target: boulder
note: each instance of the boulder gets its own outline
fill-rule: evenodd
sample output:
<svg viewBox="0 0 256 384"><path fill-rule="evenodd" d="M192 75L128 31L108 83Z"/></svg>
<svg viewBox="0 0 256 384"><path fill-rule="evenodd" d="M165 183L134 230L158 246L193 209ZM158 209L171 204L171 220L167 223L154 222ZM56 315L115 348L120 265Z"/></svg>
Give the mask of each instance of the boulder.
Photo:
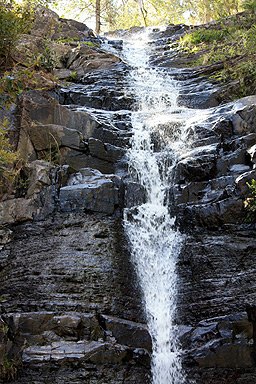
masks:
<svg viewBox="0 0 256 384"><path fill-rule="evenodd" d="M31 346L25 349L22 355L22 360L25 365L45 367L50 365L56 370L56 365L61 364L62 368L66 367L84 365L91 363L97 364L97 366L102 364L111 366L112 365L118 365L130 361L132 364L142 351L138 350L132 351L128 348L120 345L114 345L105 342L93 341L65 342L55 342L49 345L41 346Z"/></svg>
<svg viewBox="0 0 256 384"><path fill-rule="evenodd" d="M90 137L88 141L89 152L92 156L106 161L112 163L116 163L124 153L124 151L122 148L106 143L104 143L100 140Z"/></svg>
<svg viewBox="0 0 256 384"><path fill-rule="evenodd" d="M86 44L82 44L81 46L73 49L66 54L64 58L65 66L69 69L73 71L83 71L83 75L93 70L108 68L121 61L119 57L115 56L115 55L98 49L94 49L90 47Z"/></svg>
<svg viewBox="0 0 256 384"><path fill-rule="evenodd" d="M201 351L199 350L197 354L194 358L201 367L216 367L229 368L236 369L239 365L239 368L246 368L254 366L253 352L254 350L252 346L241 344L230 345L228 344L221 345L220 343L213 343L215 344L210 343Z"/></svg>
<svg viewBox="0 0 256 384"><path fill-rule="evenodd" d="M22 348L26 339L28 343L33 344L42 345L63 339L70 341L76 341L81 339L86 340L95 340L103 337L103 331L100 327L94 314L84 314L73 312L60 315L58 313L41 311L41 312L14 313L10 313L4 316L4 318L10 330L15 336L15 348Z"/></svg>
<svg viewBox="0 0 256 384"><path fill-rule="evenodd" d="M18 199L14 199L6 200L0 203L0 221L1 225L20 222L33 219L34 209L33 200L29 199L21 198L16 198Z"/></svg>
<svg viewBox="0 0 256 384"><path fill-rule="evenodd" d="M256 119L256 105L254 104L250 104L245 106L244 107L244 108L240 110L235 114L232 116L232 120L234 132L237 135L246 135L251 133L255 133Z"/></svg>
<svg viewBox="0 0 256 384"><path fill-rule="evenodd" d="M190 181L194 180L195 181L201 181L212 178L216 175L216 154L206 154L208 155L203 155L199 157L191 156L186 157L180 160L177 165L176 170L176 182Z"/></svg>
<svg viewBox="0 0 256 384"><path fill-rule="evenodd" d="M58 44L51 40L46 40L41 36L34 36L31 39L31 35L26 35L26 34L19 37L13 57L17 62L24 62L32 64L35 63L39 56L41 57L41 62L44 62L45 68L49 70L55 68L59 69L64 68L64 65L62 59L71 49L70 45ZM39 63L40 65L40 58Z"/></svg>
<svg viewBox="0 0 256 384"><path fill-rule="evenodd" d="M195 204L191 205L181 204L176 207L177 217L177 222L182 226L197 226L211 228L217 228L222 226L226 224L242 224L244 217L244 209L243 200L237 198L231 197L216 202L212 202L209 204Z"/></svg>
<svg viewBox="0 0 256 384"><path fill-rule="evenodd" d="M86 141L88 137L105 138L109 138L114 144L116 135L110 131L104 130L96 119L87 112L79 111L73 111L59 104L55 99L48 95L39 91L32 91L28 92L24 92L20 98L19 108L20 112L20 132L18 146L21 156L25 160L35 160L37 156L35 149L38 151L44 149L49 148L50 144L53 145L66 146L75 149L86 150Z"/></svg>
<svg viewBox="0 0 256 384"><path fill-rule="evenodd" d="M125 208L129 208L146 203L146 193L145 188L138 183L130 182L128 182L125 186L125 193L124 197L125 201Z"/></svg>
<svg viewBox="0 0 256 384"><path fill-rule="evenodd" d="M24 172L27 177L27 179L29 183L27 191L27 197L31 197L34 194L41 192L42 189L51 185L52 184L52 180L51 173L55 170L56 172L56 167L52 164L46 161L42 160L36 160L34 161L26 164L24 168Z"/></svg>
<svg viewBox="0 0 256 384"><path fill-rule="evenodd" d="M67 186L60 188L59 201L60 199L60 210L67 212L79 210L83 209L110 214L114 213L116 208L121 205L119 190L120 190L121 182L120 178L114 175L104 175L99 171L88 168L85 168L80 170L77 174L71 176Z"/></svg>
<svg viewBox="0 0 256 384"><path fill-rule="evenodd" d="M35 36L51 37L55 32L59 30L60 27L59 20L60 19L57 13L53 11L48 8L42 6L42 5L38 4L35 8L34 13L34 22L31 30L31 34Z"/></svg>
<svg viewBox="0 0 256 384"><path fill-rule="evenodd" d="M40 151L54 147L58 148L61 146L65 146L70 148L84 150L86 147L83 139L83 135L78 131L74 129L68 128L64 126L54 124L42 125L44 124L36 125L33 124L28 128L29 136L36 151Z"/></svg>
<svg viewBox="0 0 256 384"><path fill-rule="evenodd" d="M115 338L118 344L129 346L135 348L144 348L151 352L152 347L152 343L150 335L147 329L146 325L137 323L130 321L109 316L102 315L100 320L104 323L104 327L106 330L107 334Z"/></svg>

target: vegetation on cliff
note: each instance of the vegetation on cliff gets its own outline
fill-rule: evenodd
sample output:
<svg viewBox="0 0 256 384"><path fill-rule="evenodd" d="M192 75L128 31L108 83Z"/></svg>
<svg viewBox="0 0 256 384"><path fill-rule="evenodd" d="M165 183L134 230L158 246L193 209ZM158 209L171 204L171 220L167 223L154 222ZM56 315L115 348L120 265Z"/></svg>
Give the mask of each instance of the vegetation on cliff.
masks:
<svg viewBox="0 0 256 384"><path fill-rule="evenodd" d="M17 51L17 43L22 35L29 32L33 24L34 14L33 7L26 4L22 6L15 3L4 0L0 2L0 98L1 108L8 110L13 103L15 104L18 95L24 91L36 88L43 88L45 81L45 71L49 71L49 59L51 55L44 55L44 52L48 53L46 50L31 62L18 62L15 58L15 51ZM9 137L9 133L10 123L4 113L0 120L0 187L8 190L9 184L11 184L19 172L20 168L20 159L18 151L16 151Z"/></svg>
<svg viewBox="0 0 256 384"><path fill-rule="evenodd" d="M0 68L7 65L11 65L11 53L16 44L17 40L21 34L28 32L32 22L32 11L30 7L26 6L21 6L15 3L11 3L5 0L1 0L0 3Z"/></svg>
<svg viewBox="0 0 256 384"><path fill-rule="evenodd" d="M200 68L202 74L208 74L212 82L223 83L223 89L219 94L220 101L229 101L256 93L256 59L255 55L256 47L256 26L254 13L244 12L235 16L204 26L192 28L185 36L181 38L176 47L171 49L178 49L180 56L186 56L186 65ZM228 84L228 89L224 86Z"/></svg>
<svg viewBox="0 0 256 384"><path fill-rule="evenodd" d="M83 61L95 59L95 66L98 59L98 52L95 43L98 39L93 35L94 40L90 41L90 30L84 25L76 29L70 20L61 19L55 14L50 17L46 15L47 25L43 25L40 19L39 29L35 28L36 19L34 11L27 6L21 7L5 0L0 3L0 22L2 37L0 45L0 103L5 107L16 101L16 97L25 90L54 88L55 82L52 73L54 68L69 73L69 80L77 77L77 68L71 69L65 66L66 61L72 61L70 52L75 49L74 54L81 54L80 49L82 45L84 52ZM256 60L255 55L256 43L255 0L250 0L242 6L249 9L248 11L197 27L192 27L178 42L167 44L168 50L177 52L178 57L185 57L187 65L195 67L201 75L207 75L211 82L223 83L219 93L219 101L227 101L244 96L256 93L256 72L255 68ZM11 146L7 138L7 123L4 119L0 125L0 132L3 141L1 147L3 152L0 157L1 165L1 175L7 176L12 175L10 168L17 160L17 154ZM221 15L223 3L212 3ZM171 13L171 7L162 20L166 22L170 21L169 17ZM157 10L163 12L165 5L159 3ZM230 4L229 10L223 11L223 15L233 12ZM125 13L120 12L116 19L121 20ZM133 23L139 24L138 19L134 18ZM180 19L178 10L175 15ZM58 50L56 55L54 49ZM19 49L24 49L20 53ZM186 64L183 60L182 65Z"/></svg>
<svg viewBox="0 0 256 384"><path fill-rule="evenodd" d="M250 197L249 197L245 200L244 205L248 213L247 214L247 219L246 217L247 222L255 222L256 218L256 180L254 179L252 179L251 183L247 183L248 186L250 191Z"/></svg>
<svg viewBox="0 0 256 384"><path fill-rule="evenodd" d="M8 120L4 120L0 125L0 188L2 184L6 183L6 180L10 179L12 180L17 172L13 169L13 166L17 161L19 157L18 152L13 150L8 137Z"/></svg>

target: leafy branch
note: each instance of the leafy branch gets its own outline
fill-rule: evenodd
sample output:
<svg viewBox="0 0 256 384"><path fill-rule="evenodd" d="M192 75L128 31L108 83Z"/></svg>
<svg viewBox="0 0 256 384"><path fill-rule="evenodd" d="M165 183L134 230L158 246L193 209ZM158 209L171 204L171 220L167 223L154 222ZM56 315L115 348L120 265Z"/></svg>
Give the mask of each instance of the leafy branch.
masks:
<svg viewBox="0 0 256 384"><path fill-rule="evenodd" d="M256 180L252 178L251 183L251 184L247 182L248 188L249 186L250 196L244 202L244 206L248 212L247 215L246 220L247 222L251 222L256 220Z"/></svg>

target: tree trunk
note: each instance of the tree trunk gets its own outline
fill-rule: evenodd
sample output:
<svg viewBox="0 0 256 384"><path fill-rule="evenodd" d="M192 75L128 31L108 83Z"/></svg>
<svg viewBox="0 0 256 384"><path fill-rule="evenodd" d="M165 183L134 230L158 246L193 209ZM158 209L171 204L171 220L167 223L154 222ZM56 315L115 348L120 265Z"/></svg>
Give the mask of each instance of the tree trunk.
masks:
<svg viewBox="0 0 256 384"><path fill-rule="evenodd" d="M147 16L147 12L144 6L143 0L138 0L139 7L144 21L145 27L147 27L147 19L146 21Z"/></svg>
<svg viewBox="0 0 256 384"><path fill-rule="evenodd" d="M99 34L100 32L100 24L101 26L100 19L100 0L96 0L96 33Z"/></svg>
<svg viewBox="0 0 256 384"><path fill-rule="evenodd" d="M210 2L209 0L205 0L205 23L209 23L211 20L210 6Z"/></svg>

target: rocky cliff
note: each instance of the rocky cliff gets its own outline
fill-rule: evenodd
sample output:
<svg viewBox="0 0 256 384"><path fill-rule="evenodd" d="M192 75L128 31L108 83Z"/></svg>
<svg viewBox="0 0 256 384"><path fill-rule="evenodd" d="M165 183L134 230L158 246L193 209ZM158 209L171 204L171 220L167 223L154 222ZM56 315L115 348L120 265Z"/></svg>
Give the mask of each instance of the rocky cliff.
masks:
<svg viewBox="0 0 256 384"><path fill-rule="evenodd" d="M11 194L3 196L0 208L1 226L1 350L2 381L10 380L13 384L33 382L40 383L149 383L151 342L145 323L141 294L129 256L129 247L123 233L121 221L123 205L132 206L135 199L143 199L143 190L128 179L125 152L130 144L130 112L134 102L133 95L123 93L129 67L117 57L125 32L120 32L117 42L98 38L83 24L61 19L51 11L40 9L32 34L20 40L26 58L48 36L47 43L58 59L54 73L59 78L57 87L43 91L37 90L23 92L8 113L12 123L12 136L22 156L27 162L20 175L20 180ZM255 179L256 99L254 95L225 104L217 97L221 85L211 83L208 73L204 77L200 68L184 68L179 57L165 54L167 42L176 41L188 29L184 26L168 26L164 31L154 30L151 36L152 66L160 67L185 85L178 103L207 112L203 120L198 117L191 127L190 145L186 154L177 160L170 189L170 209L176 216L177 225L187 235L177 266L179 281L177 325L184 352L184 366L188 382L193 379L197 383L230 383L249 384L255 382L255 266L256 251L254 223L246 223L246 212L243 203L249 192L246 182ZM111 44L116 50L114 55L103 50L103 44ZM160 138L152 138L156 149L161 145ZM59 40L68 37L73 41L61 45ZM178 127L166 126L171 136ZM28 50L28 43L36 46ZM63 78L72 83L62 83Z"/></svg>

